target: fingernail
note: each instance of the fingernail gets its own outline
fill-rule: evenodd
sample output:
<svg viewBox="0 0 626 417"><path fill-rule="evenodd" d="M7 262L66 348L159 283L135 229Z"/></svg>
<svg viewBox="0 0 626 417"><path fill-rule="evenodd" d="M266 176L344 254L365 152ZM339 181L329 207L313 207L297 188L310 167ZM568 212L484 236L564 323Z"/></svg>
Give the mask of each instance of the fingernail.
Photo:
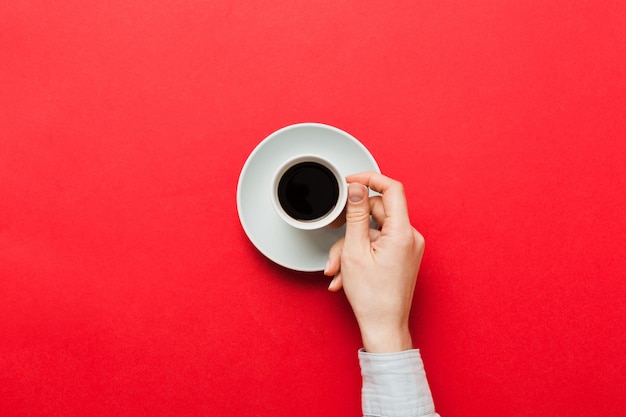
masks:
<svg viewBox="0 0 626 417"><path fill-rule="evenodd" d="M329 290L332 289L333 286L336 280L336 278L333 278L330 283L328 287Z"/></svg>
<svg viewBox="0 0 626 417"><path fill-rule="evenodd" d="M330 267L331 262L330 259L328 259L323 271L324 275L326 275L328 271L328 270Z"/></svg>
<svg viewBox="0 0 626 417"><path fill-rule="evenodd" d="M364 186L360 184L357 184L353 186L349 186L348 191L348 195L350 202L355 203L362 201L365 196L365 186Z"/></svg>

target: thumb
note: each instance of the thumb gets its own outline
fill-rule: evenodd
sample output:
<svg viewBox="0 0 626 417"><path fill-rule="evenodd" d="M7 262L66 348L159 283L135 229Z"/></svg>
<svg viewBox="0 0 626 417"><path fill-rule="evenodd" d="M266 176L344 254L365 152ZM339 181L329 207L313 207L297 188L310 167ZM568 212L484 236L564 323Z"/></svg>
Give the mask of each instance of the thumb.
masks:
<svg viewBox="0 0 626 417"><path fill-rule="evenodd" d="M370 211L368 190L363 184L357 183L350 183L348 187L348 198L346 212L346 224L345 249L355 248L357 250L369 250L370 241L369 237L370 217Z"/></svg>

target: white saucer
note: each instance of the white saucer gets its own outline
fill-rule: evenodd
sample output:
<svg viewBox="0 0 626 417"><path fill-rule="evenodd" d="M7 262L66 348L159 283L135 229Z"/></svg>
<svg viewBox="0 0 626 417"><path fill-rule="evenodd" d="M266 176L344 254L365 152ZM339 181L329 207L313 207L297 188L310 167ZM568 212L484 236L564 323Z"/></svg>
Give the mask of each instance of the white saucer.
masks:
<svg viewBox="0 0 626 417"><path fill-rule="evenodd" d="M253 150L243 167L239 178L237 190L237 207L241 224L249 239L261 253L279 265L298 271L320 271L324 269L330 247L345 234L345 227L334 229L327 227L321 229L309 231L297 229L284 222L275 211L271 200L273 176L279 167L287 160L301 154L315 154L327 159L346 175L366 171L380 171L376 161L370 153L357 139L345 132L332 126L315 123L303 123L285 127L273 133L266 138Z"/></svg>

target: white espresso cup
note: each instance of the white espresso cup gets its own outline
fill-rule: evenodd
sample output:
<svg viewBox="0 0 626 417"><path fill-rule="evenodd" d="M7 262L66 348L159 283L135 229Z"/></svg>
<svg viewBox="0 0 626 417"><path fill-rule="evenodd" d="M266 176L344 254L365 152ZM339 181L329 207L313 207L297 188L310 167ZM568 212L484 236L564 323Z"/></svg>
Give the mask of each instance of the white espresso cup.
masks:
<svg viewBox="0 0 626 417"><path fill-rule="evenodd" d="M304 230L313 230L326 227L339 217L345 208L347 197L347 185L345 178L335 165L328 160L318 155L307 154L297 156L286 161L276 172L273 178L271 199L274 208L279 217L290 226Z"/></svg>

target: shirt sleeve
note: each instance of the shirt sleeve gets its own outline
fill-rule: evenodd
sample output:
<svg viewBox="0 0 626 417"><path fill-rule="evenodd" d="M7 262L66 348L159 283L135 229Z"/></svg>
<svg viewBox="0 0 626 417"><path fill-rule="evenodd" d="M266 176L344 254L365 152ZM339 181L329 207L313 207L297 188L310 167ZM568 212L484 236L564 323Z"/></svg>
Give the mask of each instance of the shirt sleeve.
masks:
<svg viewBox="0 0 626 417"><path fill-rule="evenodd" d="M362 389L362 408L364 417L438 417L434 405L419 350L415 349L396 353L380 354L368 353L362 349L358 352L363 382Z"/></svg>

